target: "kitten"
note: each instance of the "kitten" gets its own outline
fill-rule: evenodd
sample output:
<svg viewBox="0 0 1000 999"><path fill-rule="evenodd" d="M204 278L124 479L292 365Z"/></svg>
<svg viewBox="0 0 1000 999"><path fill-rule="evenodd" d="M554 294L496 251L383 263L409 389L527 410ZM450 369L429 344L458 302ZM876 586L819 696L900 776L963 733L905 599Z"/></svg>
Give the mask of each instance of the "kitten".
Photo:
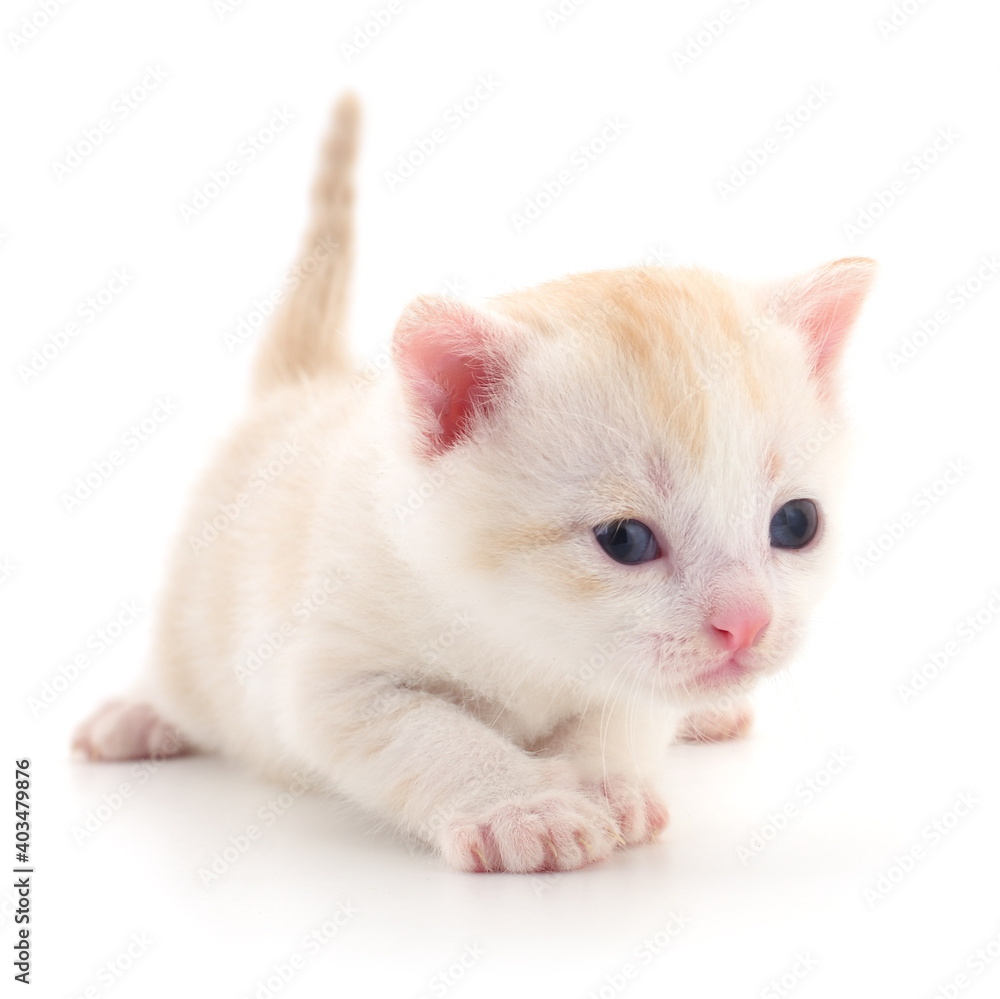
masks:
<svg viewBox="0 0 1000 999"><path fill-rule="evenodd" d="M666 744L675 737L723 738L743 733L750 721L745 694L788 660L829 565L841 458L836 378L840 353L872 279L873 262L847 258L770 287L752 287L696 269L638 268L578 275L497 298L481 309L440 297L421 297L404 311L394 333L391 367L376 379L355 372L342 331L350 260L357 106L350 96L338 104L313 194L314 216L291 293L260 349L251 410L199 487L171 567L147 689L104 707L78 729L73 746L94 760L201 750L226 753L281 781L303 773L430 843L456 868L473 871L569 870L655 837L668 821L656 787Z"/></svg>

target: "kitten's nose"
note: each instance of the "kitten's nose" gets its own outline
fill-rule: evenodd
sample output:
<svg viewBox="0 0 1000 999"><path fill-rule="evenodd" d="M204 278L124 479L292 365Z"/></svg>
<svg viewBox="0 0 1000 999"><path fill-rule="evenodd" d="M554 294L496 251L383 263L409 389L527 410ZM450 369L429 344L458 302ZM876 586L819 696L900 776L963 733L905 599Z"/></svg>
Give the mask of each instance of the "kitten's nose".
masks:
<svg viewBox="0 0 1000 999"><path fill-rule="evenodd" d="M709 618L706 627L714 641L728 652L742 651L751 647L755 644L770 621L769 613L763 607L740 607L717 612Z"/></svg>

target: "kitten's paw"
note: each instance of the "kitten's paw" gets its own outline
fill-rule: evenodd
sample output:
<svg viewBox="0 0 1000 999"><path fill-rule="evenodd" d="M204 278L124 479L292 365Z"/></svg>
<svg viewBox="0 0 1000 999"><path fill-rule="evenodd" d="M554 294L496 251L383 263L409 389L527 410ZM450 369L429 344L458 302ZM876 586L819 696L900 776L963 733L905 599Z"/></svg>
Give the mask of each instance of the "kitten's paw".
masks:
<svg viewBox="0 0 1000 999"><path fill-rule="evenodd" d="M445 860L456 869L474 872L504 872L519 873L574 870L604 859L623 841L615 827L606 807L577 792L566 791L543 796L531 801L505 804L493 807L485 815L455 821L444 831L440 844Z"/></svg>
<svg viewBox="0 0 1000 999"><path fill-rule="evenodd" d="M676 739L680 742L715 742L744 737L751 728L753 717L752 709L748 703L738 703L724 709L710 708L693 712L685 719L677 733Z"/></svg>
<svg viewBox="0 0 1000 999"><path fill-rule="evenodd" d="M181 755L191 751L191 747L177 729L159 717L150 705L136 701L114 700L105 704L77 728L72 739L73 753L91 760L113 761L154 757L169 757Z"/></svg>
<svg viewBox="0 0 1000 999"><path fill-rule="evenodd" d="M667 809L659 797L639 784L622 776L612 775L585 785L586 792L605 802L626 845L630 846L651 842L666 828L669 818Z"/></svg>

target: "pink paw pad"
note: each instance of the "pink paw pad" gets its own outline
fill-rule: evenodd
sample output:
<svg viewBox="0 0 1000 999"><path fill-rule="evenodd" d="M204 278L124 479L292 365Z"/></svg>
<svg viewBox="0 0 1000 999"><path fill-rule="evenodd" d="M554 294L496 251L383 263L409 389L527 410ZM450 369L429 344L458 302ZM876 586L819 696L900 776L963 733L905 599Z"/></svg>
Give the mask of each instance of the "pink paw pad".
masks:
<svg viewBox="0 0 1000 999"><path fill-rule="evenodd" d="M151 706L145 703L114 700L105 704L77 728L72 739L72 752L91 760L113 761L157 757L161 758L182 755L190 751L190 746L176 728L159 717Z"/></svg>
<svg viewBox="0 0 1000 999"><path fill-rule="evenodd" d="M442 837L441 848L446 860L457 869L474 872L503 872L522 873L577 869L610 856L619 838L602 810L582 795L565 793L522 804L512 803L498 806L485 816L453 823Z"/></svg>
<svg viewBox="0 0 1000 999"><path fill-rule="evenodd" d="M588 791L603 798L609 807L625 845L635 845L653 841L667 826L669 819L667 808L658 797L639 785L621 776L611 776L588 785Z"/></svg>

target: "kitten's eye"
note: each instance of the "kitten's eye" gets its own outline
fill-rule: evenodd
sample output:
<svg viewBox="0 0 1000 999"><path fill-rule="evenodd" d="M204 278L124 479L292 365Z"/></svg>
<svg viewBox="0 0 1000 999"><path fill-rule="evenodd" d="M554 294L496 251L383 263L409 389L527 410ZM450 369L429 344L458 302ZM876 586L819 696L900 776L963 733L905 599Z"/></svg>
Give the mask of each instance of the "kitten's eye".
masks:
<svg viewBox="0 0 1000 999"><path fill-rule="evenodd" d="M818 527L819 518L817 509L813 501L806 499L796 499L786 503L773 515L770 526L770 542L772 547L786 549L800 549L809 543L815 535Z"/></svg>
<svg viewBox="0 0 1000 999"><path fill-rule="evenodd" d="M644 524L636 520L626 520L596 527L594 533L600 545L609 556L618 562L629 565L652 561L660 556L660 550L652 531Z"/></svg>

